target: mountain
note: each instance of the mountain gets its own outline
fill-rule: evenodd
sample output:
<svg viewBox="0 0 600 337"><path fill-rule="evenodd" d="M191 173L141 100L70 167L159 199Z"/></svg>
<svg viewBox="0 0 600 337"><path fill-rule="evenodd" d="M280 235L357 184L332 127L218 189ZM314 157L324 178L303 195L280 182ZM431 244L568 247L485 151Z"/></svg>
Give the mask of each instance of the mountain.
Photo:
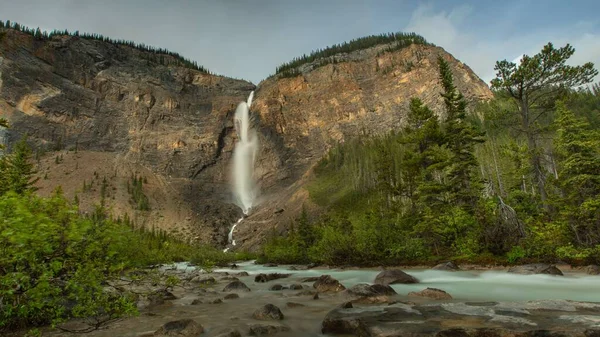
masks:
<svg viewBox="0 0 600 337"><path fill-rule="evenodd" d="M449 61L458 87L470 102L489 99L492 95L488 87L469 68L439 47L426 44L409 44L397 47L398 42L388 42L299 62L255 86L250 82L213 75L201 68L182 61L179 56L97 38L60 34L38 36L11 29L0 29L0 114L12 123L5 136L9 146L26 133L35 150L38 163L40 195L48 195L59 185L67 197L77 200L83 212L92 212L96 203L103 203L115 216L127 217L140 226L166 231L178 237L225 246L230 226L243 214L232 202L228 181L233 148L237 137L232 120L236 105L255 89L255 100L251 109L254 127L258 130L261 147L257 160L255 176L261 189L260 203L236 229L235 238L241 248L256 249L271 230L282 231L297 216L303 204L310 204L304 185L310 177L312 167L336 143L363 133L383 133L402 125L410 97L419 96L436 111L441 111L442 102L438 80L437 57L441 56Z"/></svg>

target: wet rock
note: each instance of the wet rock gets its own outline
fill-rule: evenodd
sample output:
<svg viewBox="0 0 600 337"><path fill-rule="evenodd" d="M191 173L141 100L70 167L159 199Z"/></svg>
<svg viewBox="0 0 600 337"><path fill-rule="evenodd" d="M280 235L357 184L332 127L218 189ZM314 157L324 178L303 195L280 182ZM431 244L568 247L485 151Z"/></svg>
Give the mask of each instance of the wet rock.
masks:
<svg viewBox="0 0 600 337"><path fill-rule="evenodd" d="M268 274L262 274L262 273L255 276L255 282L262 283L267 282L278 279L285 278L289 277L291 274L272 273Z"/></svg>
<svg viewBox="0 0 600 337"><path fill-rule="evenodd" d="M460 269L454 262L450 261L447 262L438 264L431 269L435 270L452 271L459 271Z"/></svg>
<svg viewBox="0 0 600 337"><path fill-rule="evenodd" d="M173 321L166 323L154 333L154 336L159 337L167 336L188 337L196 337L200 335L204 330L202 326L191 319L183 319L181 320Z"/></svg>
<svg viewBox="0 0 600 337"><path fill-rule="evenodd" d="M382 295L379 295L375 296L367 296L356 299L350 302L357 304L378 304L389 303L391 302L388 296Z"/></svg>
<svg viewBox="0 0 600 337"><path fill-rule="evenodd" d="M237 269L238 268L237 264L234 263L229 266L231 269Z"/></svg>
<svg viewBox="0 0 600 337"><path fill-rule="evenodd" d="M239 297L239 295L235 293L230 293L232 294L226 294L228 295L224 296L224 299L229 300L234 299L238 299Z"/></svg>
<svg viewBox="0 0 600 337"><path fill-rule="evenodd" d="M309 268L308 266L302 265L298 265L296 266L292 266L288 268L288 270L299 271L308 270Z"/></svg>
<svg viewBox="0 0 600 337"><path fill-rule="evenodd" d="M208 285L211 284L215 284L216 282L215 278L213 277L199 276L197 276L192 279L191 280L192 283Z"/></svg>
<svg viewBox="0 0 600 337"><path fill-rule="evenodd" d="M204 303L199 299L194 299L191 303L191 305L198 305Z"/></svg>
<svg viewBox="0 0 600 337"><path fill-rule="evenodd" d="M291 286L290 284L290 289L293 290L302 290L303 288L303 286L299 284L292 284Z"/></svg>
<svg viewBox="0 0 600 337"><path fill-rule="evenodd" d="M238 280L239 281L234 281L230 283L224 287L223 292L247 292L252 291L244 283Z"/></svg>
<svg viewBox="0 0 600 337"><path fill-rule="evenodd" d="M299 281L303 283L308 282L314 282L318 280L319 280L320 277L307 277L302 279Z"/></svg>
<svg viewBox="0 0 600 337"><path fill-rule="evenodd" d="M600 267L596 265L590 265L586 267L585 270L588 275L599 275L600 273Z"/></svg>
<svg viewBox="0 0 600 337"><path fill-rule="evenodd" d="M427 288L419 292L412 292L408 293L409 298L410 297L422 297L429 298L437 300L448 300L452 299L451 295L444 291L439 289L433 288Z"/></svg>
<svg viewBox="0 0 600 337"><path fill-rule="evenodd" d="M288 302L287 301L286 306L289 308L304 307L305 305L300 303L292 302Z"/></svg>
<svg viewBox="0 0 600 337"><path fill-rule="evenodd" d="M175 295L170 292L166 290L158 290L148 295L149 306L150 305L160 305L165 303L165 301L168 301L178 299Z"/></svg>
<svg viewBox="0 0 600 337"><path fill-rule="evenodd" d="M357 284L347 290L347 293L354 296L364 296L368 297L370 296L389 295L393 295L397 294L395 290L388 285L378 284L371 285L367 284Z"/></svg>
<svg viewBox="0 0 600 337"><path fill-rule="evenodd" d="M411 284L420 282L416 278L400 270L395 269L393 270L385 270L379 273L376 277L374 281L375 284L389 285L390 284Z"/></svg>
<svg viewBox="0 0 600 337"><path fill-rule="evenodd" d="M279 308L272 304L267 304L262 307L258 309L254 312L252 316L254 319L263 320L280 320L284 319L284 315L283 314Z"/></svg>
<svg viewBox="0 0 600 337"><path fill-rule="evenodd" d="M249 276L249 273L245 271L241 271L243 272L239 272L231 275L238 277L242 277Z"/></svg>
<svg viewBox="0 0 600 337"><path fill-rule="evenodd" d="M269 289L269 290L274 291L278 291L284 289L284 287L280 284L276 284L272 285Z"/></svg>
<svg viewBox="0 0 600 337"><path fill-rule="evenodd" d="M279 265L272 263L267 263L262 265L265 267L276 267Z"/></svg>
<svg viewBox="0 0 600 337"><path fill-rule="evenodd" d="M315 293L313 297L313 300L315 300L319 299L319 294L317 293Z"/></svg>
<svg viewBox="0 0 600 337"><path fill-rule="evenodd" d="M517 266L510 267L507 273L524 274L522 275L541 274L545 274L552 275L563 276L563 274L556 266L552 265L539 263L540 264L532 264Z"/></svg>
<svg viewBox="0 0 600 337"><path fill-rule="evenodd" d="M346 289L339 281L333 278L329 275L322 275L319 279L314 282L313 287L319 292L337 292L342 291Z"/></svg>
<svg viewBox="0 0 600 337"><path fill-rule="evenodd" d="M340 308L346 309L350 308L353 308L353 306L352 302L345 302L341 304L337 307Z"/></svg>
<svg viewBox="0 0 600 337"><path fill-rule="evenodd" d="M215 299L209 302L211 304L218 304L223 303L222 299L218 298L216 299Z"/></svg>
<svg viewBox="0 0 600 337"><path fill-rule="evenodd" d="M283 332L290 331L290 328L286 326L282 325L268 324L252 324L249 328L249 335L252 336L258 336L271 335L275 334L279 332Z"/></svg>
<svg viewBox="0 0 600 337"><path fill-rule="evenodd" d="M220 280L231 281L235 281L240 280L237 277L230 275L222 277L221 276Z"/></svg>

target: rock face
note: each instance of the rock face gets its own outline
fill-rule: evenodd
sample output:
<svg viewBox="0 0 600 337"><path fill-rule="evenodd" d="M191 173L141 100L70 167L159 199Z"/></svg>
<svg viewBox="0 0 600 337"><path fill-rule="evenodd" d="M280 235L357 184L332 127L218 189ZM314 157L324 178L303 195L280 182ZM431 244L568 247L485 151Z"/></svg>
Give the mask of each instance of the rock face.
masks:
<svg viewBox="0 0 600 337"><path fill-rule="evenodd" d="M366 337L401 336L423 337L427 336L464 337L499 336L597 336L600 332L597 325L598 319L596 311L600 306L595 303L583 303L567 301L533 301L535 302L511 303L452 303L419 305L399 303L386 306L363 308L348 308L338 307L328 313L322 323L322 333L330 335L346 335Z"/></svg>
<svg viewBox="0 0 600 337"><path fill-rule="evenodd" d="M375 284L385 285L394 284L410 284L420 282L416 278L400 270L384 270L377 275L374 281Z"/></svg>
<svg viewBox="0 0 600 337"><path fill-rule="evenodd" d="M545 274L552 275L563 276L563 273L557 267L553 265L543 264L531 264L519 266L516 266L509 268L508 272L511 273L527 275L536 274Z"/></svg>
<svg viewBox="0 0 600 337"><path fill-rule="evenodd" d="M257 89L251 113L261 146L257 159L255 177L261 190L261 203L236 228L237 249L257 250L271 229L282 231L297 216L308 196L304 186L314 164L336 143L357 135L362 130L372 133L383 133L402 125L411 97L418 96L439 113L442 105L436 60L439 55L448 61L455 77L455 83L470 102L492 98L490 90L470 69L439 47L416 45L392 52L385 52L387 44L336 56L338 62L319 67L316 63L303 65L299 76L289 78L269 77L256 88L252 83L209 74L173 65L165 66L153 62L147 52L125 46L77 37L57 36L44 42L14 30L1 29L4 33L0 45L0 116L8 118L12 127L7 133L9 145L26 133L40 156L39 173L48 177L39 181L40 194L48 195L60 184L70 200L84 183L91 184L92 188L78 194L82 211L91 211L100 198L99 184L105 179L108 183L106 205L118 216L134 219L138 223L165 230L173 235L225 247L230 226L243 214L232 202L228 185L232 151L237 138L232 119L237 104L246 99L251 90ZM148 198L149 209L141 209L132 202L127 187L132 175L143 178L143 192Z"/></svg>

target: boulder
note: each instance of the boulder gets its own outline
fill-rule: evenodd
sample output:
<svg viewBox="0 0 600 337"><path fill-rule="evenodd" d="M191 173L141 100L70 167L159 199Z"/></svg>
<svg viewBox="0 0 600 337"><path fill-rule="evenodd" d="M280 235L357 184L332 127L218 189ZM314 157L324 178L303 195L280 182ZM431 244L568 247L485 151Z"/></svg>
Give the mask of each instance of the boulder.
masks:
<svg viewBox="0 0 600 337"><path fill-rule="evenodd" d="M548 264L539 263L537 264L532 264L517 266L510 267L507 273L524 274L522 275L543 274L554 275L559 276L563 276L563 273L556 266Z"/></svg>
<svg viewBox="0 0 600 337"><path fill-rule="evenodd" d="M283 314L279 308L272 304L267 304L262 307L258 309L254 312L252 316L254 319L261 320L280 320L284 319L284 315Z"/></svg>
<svg viewBox="0 0 600 337"><path fill-rule="evenodd" d="M277 291L285 289L281 284L275 284L270 287L269 286L269 290L273 291Z"/></svg>
<svg viewBox="0 0 600 337"><path fill-rule="evenodd" d="M379 295L375 296L369 296L361 297L352 301L351 302L351 303L360 304L376 304L389 303L391 302L388 296L382 295Z"/></svg>
<svg viewBox="0 0 600 337"><path fill-rule="evenodd" d="M219 330L215 332L214 337L240 337L242 336L240 332L238 330L231 328L224 328L226 329Z"/></svg>
<svg viewBox="0 0 600 337"><path fill-rule="evenodd" d="M233 299L238 299L239 297L239 295L235 293L231 293L224 296L224 299L228 300Z"/></svg>
<svg viewBox="0 0 600 337"><path fill-rule="evenodd" d="M268 274L262 274L262 273L255 276L255 282L262 283L267 282L278 279L285 278L289 277L291 274L272 273Z"/></svg>
<svg viewBox="0 0 600 337"><path fill-rule="evenodd" d="M199 276L197 276L191 279L191 281L192 283L208 285L211 284L215 284L216 282L215 278L213 277Z"/></svg>
<svg viewBox="0 0 600 337"><path fill-rule="evenodd" d="M215 299L209 302L211 304L218 304L223 303L222 299L218 298L216 299Z"/></svg>
<svg viewBox="0 0 600 337"><path fill-rule="evenodd" d="M290 284L290 289L293 290L302 290L303 288L303 286L299 284L292 284L291 286Z"/></svg>
<svg viewBox="0 0 600 337"><path fill-rule="evenodd" d="M232 274L234 276L238 277L242 277L249 276L249 273L245 271L241 271L243 272L240 272Z"/></svg>
<svg viewBox="0 0 600 337"><path fill-rule="evenodd" d="M252 324L249 328L249 336L258 336L271 335L276 334L280 332L290 331L290 328L284 325L266 324Z"/></svg>
<svg viewBox="0 0 600 337"><path fill-rule="evenodd" d="M276 267L279 265L272 263L266 263L262 265L265 267Z"/></svg>
<svg viewBox="0 0 600 337"><path fill-rule="evenodd" d="M395 290L388 285L378 284L371 285L367 284L357 284L347 290L347 293L354 296L367 296L365 297L384 295L393 295L397 294Z"/></svg>
<svg viewBox="0 0 600 337"><path fill-rule="evenodd" d="M600 273L600 267L596 265L590 265L586 267L585 270L588 275L599 275Z"/></svg>
<svg viewBox="0 0 600 337"><path fill-rule="evenodd" d="M437 300L448 300L452 299L451 295L444 291L439 289L433 288L427 288L419 292L412 292L408 293L409 298L410 297L422 297L429 298Z"/></svg>
<svg viewBox="0 0 600 337"><path fill-rule="evenodd" d="M148 297L149 305L160 305L165 303L165 301L174 300L178 298L175 295L170 292L166 290L159 290L152 293L147 296Z"/></svg>
<svg viewBox="0 0 600 337"><path fill-rule="evenodd" d="M333 278L329 275L322 275L319 279L314 282L313 287L319 292L337 292L342 291L346 289L339 281Z"/></svg>
<svg viewBox="0 0 600 337"><path fill-rule="evenodd" d="M438 264L432 268L433 270L452 271L459 271L460 269L454 262L450 261L447 262Z"/></svg>
<svg viewBox="0 0 600 337"><path fill-rule="evenodd" d="M223 292L247 292L251 291L244 283L238 280L239 281L234 281L230 283L224 287Z"/></svg>
<svg viewBox="0 0 600 337"><path fill-rule="evenodd" d="M198 305L204 303L199 299L194 299L191 303L191 305Z"/></svg>
<svg viewBox="0 0 600 337"><path fill-rule="evenodd" d="M154 336L159 337L175 336L180 337L198 337L204 330L202 326L191 319L183 319L181 320L171 321L164 324L162 327L155 331Z"/></svg>
<svg viewBox="0 0 600 337"><path fill-rule="evenodd" d="M303 283L308 282L313 282L317 281L320 277L307 277L302 279L299 281Z"/></svg>
<svg viewBox="0 0 600 337"><path fill-rule="evenodd" d="M392 284L410 284L419 283L419 281L414 277L402 271L402 270L395 269L393 270L385 270L379 273L376 277L374 281L375 284L387 285Z"/></svg>
<svg viewBox="0 0 600 337"><path fill-rule="evenodd" d="M313 296L318 293L317 292L313 290L306 289L294 294L297 296Z"/></svg>
<svg viewBox="0 0 600 337"><path fill-rule="evenodd" d="M240 280L237 277L230 275L222 277L221 276L220 280L231 281L235 281Z"/></svg>

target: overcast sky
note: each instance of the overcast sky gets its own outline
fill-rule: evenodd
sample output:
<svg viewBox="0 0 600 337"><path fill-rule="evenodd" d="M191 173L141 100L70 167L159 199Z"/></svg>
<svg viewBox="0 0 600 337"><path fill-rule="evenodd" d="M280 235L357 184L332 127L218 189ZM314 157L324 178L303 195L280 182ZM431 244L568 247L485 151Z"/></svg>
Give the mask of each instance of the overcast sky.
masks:
<svg viewBox="0 0 600 337"><path fill-rule="evenodd" d="M493 78L495 61L503 59L513 60L524 54L536 54L549 40L561 47L568 42L576 48L572 64L591 61L600 67L600 0L538 0L466 1L444 0L427 2L394 0L215 0L168 0L102 0L0 0L0 19L15 21L31 27L39 27L43 30L64 29L98 33L115 38L131 40L175 51L219 74L250 80L256 84L275 71L277 65L315 49L363 36L385 32L412 31L422 35L430 41L444 48L469 66L488 83Z"/></svg>

